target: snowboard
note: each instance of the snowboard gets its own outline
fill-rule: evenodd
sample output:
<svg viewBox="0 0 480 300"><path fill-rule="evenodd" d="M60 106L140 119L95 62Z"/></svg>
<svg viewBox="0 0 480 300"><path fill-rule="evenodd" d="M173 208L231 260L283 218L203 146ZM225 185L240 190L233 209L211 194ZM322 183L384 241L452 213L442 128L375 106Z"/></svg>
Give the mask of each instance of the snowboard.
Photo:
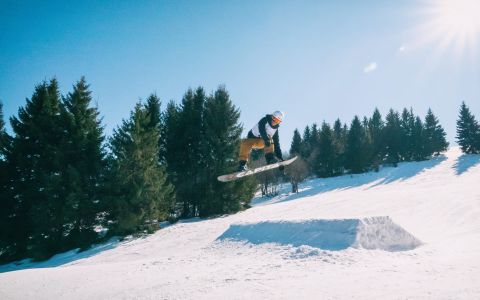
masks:
<svg viewBox="0 0 480 300"><path fill-rule="evenodd" d="M267 165L253 169L245 171L237 172L229 174L218 176L218 180L222 182L227 182L236 180L240 178L263 172L269 170L277 168L281 166L286 166L290 164L297 159L297 156L293 157L293 158L283 161L272 164Z"/></svg>

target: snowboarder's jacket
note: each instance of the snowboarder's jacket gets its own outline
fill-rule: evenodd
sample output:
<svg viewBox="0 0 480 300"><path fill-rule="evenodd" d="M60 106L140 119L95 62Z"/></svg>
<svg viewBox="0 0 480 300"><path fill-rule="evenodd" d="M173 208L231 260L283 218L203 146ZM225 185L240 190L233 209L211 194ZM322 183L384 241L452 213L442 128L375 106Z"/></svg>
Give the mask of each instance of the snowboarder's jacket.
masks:
<svg viewBox="0 0 480 300"><path fill-rule="evenodd" d="M278 129L280 124L274 125L272 123L272 114L268 114L260 120L248 133L247 138L262 138L267 146L273 139L275 155L279 158L283 160L281 148L280 147Z"/></svg>

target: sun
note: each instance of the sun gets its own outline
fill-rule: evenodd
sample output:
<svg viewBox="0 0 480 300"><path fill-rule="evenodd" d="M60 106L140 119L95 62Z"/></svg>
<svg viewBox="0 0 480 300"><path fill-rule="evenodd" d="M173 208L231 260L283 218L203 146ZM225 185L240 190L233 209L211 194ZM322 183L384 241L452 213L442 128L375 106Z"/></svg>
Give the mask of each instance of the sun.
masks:
<svg viewBox="0 0 480 300"><path fill-rule="evenodd" d="M423 22L419 28L417 35L418 41L422 44L436 44L439 51L444 52L452 50L458 58L462 58L466 56L474 56L479 52L480 30L480 0L427 0L420 11Z"/></svg>

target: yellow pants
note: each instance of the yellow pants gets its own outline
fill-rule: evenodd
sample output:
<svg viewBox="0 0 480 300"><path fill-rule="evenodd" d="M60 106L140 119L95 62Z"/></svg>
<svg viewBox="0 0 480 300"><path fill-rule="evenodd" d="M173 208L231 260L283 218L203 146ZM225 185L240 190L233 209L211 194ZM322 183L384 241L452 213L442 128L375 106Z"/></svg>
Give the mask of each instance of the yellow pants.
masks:
<svg viewBox="0 0 480 300"><path fill-rule="evenodd" d="M264 139L260 138L246 138L241 141L239 157L239 161L240 160L248 161L249 156L252 149L264 149L265 154L274 152L274 145L272 141L269 147L265 147Z"/></svg>

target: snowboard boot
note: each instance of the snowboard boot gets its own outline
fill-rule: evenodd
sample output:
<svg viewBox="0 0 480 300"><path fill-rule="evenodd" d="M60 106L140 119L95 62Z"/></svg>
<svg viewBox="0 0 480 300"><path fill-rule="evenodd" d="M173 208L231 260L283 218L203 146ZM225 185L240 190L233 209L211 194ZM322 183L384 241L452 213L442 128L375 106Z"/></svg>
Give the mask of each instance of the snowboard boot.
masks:
<svg viewBox="0 0 480 300"><path fill-rule="evenodd" d="M275 158L274 153L268 153L264 155L266 156L265 157L267 165L273 164L278 162L279 161Z"/></svg>
<svg viewBox="0 0 480 300"><path fill-rule="evenodd" d="M246 171L248 170L247 161L243 160L241 160L240 159L239 164L237 171L240 172Z"/></svg>

